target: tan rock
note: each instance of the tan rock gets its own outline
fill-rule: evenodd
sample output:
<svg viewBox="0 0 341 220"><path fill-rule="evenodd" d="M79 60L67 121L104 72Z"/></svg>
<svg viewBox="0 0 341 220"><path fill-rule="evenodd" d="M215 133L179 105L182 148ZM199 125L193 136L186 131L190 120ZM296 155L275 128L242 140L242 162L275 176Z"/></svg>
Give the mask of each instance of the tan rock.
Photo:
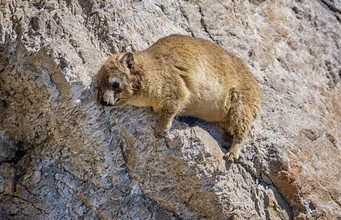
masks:
<svg viewBox="0 0 341 220"><path fill-rule="evenodd" d="M243 1L236 2L206 1L58 1L1 1L0 7L0 218L80 219L276 219L336 219L341 217L341 153L341 128L340 49L341 45L340 4L335 1ZM186 34L211 40L240 57L248 66L259 81L263 96L261 117L256 121L238 163L226 164L220 159L229 141L224 138L219 127L196 119L182 118L175 120L168 138L157 141L152 134L158 118L151 110L128 107L117 110L105 110L96 103L96 89L91 85L92 77L110 54L125 50L132 51L144 49L161 37L174 33Z"/></svg>

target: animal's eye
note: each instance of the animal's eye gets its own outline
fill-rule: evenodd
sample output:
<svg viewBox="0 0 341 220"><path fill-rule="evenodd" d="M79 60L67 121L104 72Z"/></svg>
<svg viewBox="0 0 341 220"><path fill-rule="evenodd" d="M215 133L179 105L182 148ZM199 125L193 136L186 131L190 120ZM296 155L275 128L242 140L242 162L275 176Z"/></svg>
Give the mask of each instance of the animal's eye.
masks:
<svg viewBox="0 0 341 220"><path fill-rule="evenodd" d="M120 87L120 83L116 81L116 82L113 83L112 88L115 89L119 88Z"/></svg>

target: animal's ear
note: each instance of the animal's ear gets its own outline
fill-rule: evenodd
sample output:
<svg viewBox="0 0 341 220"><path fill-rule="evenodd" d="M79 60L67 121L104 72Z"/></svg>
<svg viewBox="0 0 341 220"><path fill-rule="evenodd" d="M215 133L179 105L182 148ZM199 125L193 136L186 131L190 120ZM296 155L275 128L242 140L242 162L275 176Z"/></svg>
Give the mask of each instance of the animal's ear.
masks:
<svg viewBox="0 0 341 220"><path fill-rule="evenodd" d="M126 53L125 53L121 59L120 62L122 66L126 67L130 70L133 69L134 65L134 57L132 53L130 52Z"/></svg>

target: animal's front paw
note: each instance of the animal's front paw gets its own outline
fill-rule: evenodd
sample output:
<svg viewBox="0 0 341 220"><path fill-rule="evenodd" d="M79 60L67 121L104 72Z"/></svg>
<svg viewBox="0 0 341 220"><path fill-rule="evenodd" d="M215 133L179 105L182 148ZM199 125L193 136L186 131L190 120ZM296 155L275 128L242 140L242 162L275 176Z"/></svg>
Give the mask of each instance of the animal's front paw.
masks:
<svg viewBox="0 0 341 220"><path fill-rule="evenodd" d="M154 135L159 138L165 137L167 134L168 133L167 130L163 129L164 128L157 127L154 132Z"/></svg>
<svg viewBox="0 0 341 220"><path fill-rule="evenodd" d="M223 159L227 161L228 162L233 162L238 159L239 159L239 154L235 153L237 152L230 152L232 151L228 152L223 156Z"/></svg>

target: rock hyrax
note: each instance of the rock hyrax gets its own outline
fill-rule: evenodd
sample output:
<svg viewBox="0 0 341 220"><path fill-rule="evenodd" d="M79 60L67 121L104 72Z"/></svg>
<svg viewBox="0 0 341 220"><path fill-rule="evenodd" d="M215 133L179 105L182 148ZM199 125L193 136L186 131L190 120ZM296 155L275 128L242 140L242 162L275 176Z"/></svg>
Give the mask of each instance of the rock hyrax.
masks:
<svg viewBox="0 0 341 220"><path fill-rule="evenodd" d="M232 144L224 159L233 161L239 157L243 139L247 136L252 122L257 116L260 109L261 95L258 83L242 60L213 43L202 39L179 35L172 35L160 39L150 47L145 50L131 53L127 52L112 55L102 66L98 75L99 99L103 105L114 107L129 105L152 107L155 112L159 114L159 121L155 131L156 135L163 136L169 131L173 118L177 115L191 116L211 122L221 122L224 128L233 138Z"/></svg>

